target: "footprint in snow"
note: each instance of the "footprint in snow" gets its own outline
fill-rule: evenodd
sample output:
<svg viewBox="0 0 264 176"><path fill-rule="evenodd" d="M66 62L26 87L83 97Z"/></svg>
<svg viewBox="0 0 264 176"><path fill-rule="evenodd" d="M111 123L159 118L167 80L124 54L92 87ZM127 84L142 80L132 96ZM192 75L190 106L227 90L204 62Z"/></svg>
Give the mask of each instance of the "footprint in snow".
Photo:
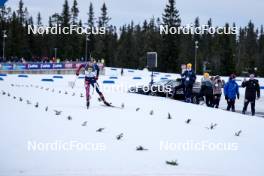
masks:
<svg viewBox="0 0 264 176"><path fill-rule="evenodd" d="M87 121L86 121L82 123L82 126L87 126Z"/></svg>

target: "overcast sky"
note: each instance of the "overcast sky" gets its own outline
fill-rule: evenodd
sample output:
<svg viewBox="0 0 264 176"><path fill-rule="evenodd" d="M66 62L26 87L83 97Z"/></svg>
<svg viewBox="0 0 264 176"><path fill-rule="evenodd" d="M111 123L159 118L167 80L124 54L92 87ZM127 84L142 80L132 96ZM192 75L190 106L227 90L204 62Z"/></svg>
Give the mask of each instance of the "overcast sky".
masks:
<svg viewBox="0 0 264 176"><path fill-rule="evenodd" d="M183 25L193 23L195 17L199 16L200 18L201 24L205 24L209 18L213 18L213 25L223 26L225 22L233 23L234 21L239 26L243 26L247 25L248 21L251 20L258 26L264 23L264 0L176 0L177 9L179 10ZM160 17L168 0L78 0L80 12L80 17L84 23L87 19L87 14L89 7L89 2L93 3L96 16L98 16L103 2L105 2L108 8L111 19L111 24L118 26L129 23L132 19L136 23L142 23L144 19L149 19L153 16L156 17ZM64 0L23 0L30 13L35 19L38 12L42 14L43 22L46 24L50 15L56 12L61 13ZM17 9L19 0L8 0L7 5L13 9ZM69 0L71 6L73 0Z"/></svg>

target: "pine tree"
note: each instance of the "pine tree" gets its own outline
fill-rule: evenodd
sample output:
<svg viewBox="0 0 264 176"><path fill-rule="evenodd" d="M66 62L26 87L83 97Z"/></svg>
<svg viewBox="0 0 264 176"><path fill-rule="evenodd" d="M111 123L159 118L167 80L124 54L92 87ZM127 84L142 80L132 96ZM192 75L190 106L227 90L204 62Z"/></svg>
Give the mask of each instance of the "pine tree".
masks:
<svg viewBox="0 0 264 176"><path fill-rule="evenodd" d="M178 62L180 50L179 51L180 39L180 35L176 34L177 35L171 34L163 34L162 51L161 55L161 59L159 59L159 67L161 71L166 71L170 72L179 71L180 69L180 65ZM163 25L167 25L169 28L172 27L179 27L181 24L181 20L179 16L179 12L176 8L176 5L175 0L169 0L168 4L167 4L162 18L163 20Z"/></svg>
<svg viewBox="0 0 264 176"><path fill-rule="evenodd" d="M258 42L258 60L257 65L259 66L258 69L260 71L256 72L261 75L264 75L264 29L263 25L261 25L260 34Z"/></svg>
<svg viewBox="0 0 264 176"><path fill-rule="evenodd" d="M163 17L162 20L163 18L163 23L164 25L168 25L170 27L179 27L181 23L180 17L179 16L179 12L176 8L176 4L175 0L169 0L169 2L166 6L165 10L164 11Z"/></svg>
<svg viewBox="0 0 264 176"><path fill-rule="evenodd" d="M90 1L88 16L88 20L87 24L90 30L91 33L93 31L91 30L95 27L94 23L95 25L95 18L93 5ZM91 52L91 55L94 50L95 46L95 37L92 33L87 37L89 37L88 48L90 54Z"/></svg>
<svg viewBox="0 0 264 176"><path fill-rule="evenodd" d="M193 63L194 68L192 69L194 69L196 73L202 73L203 71L203 63L204 61L200 59L204 56L202 56L202 52L204 49L203 44L202 37L200 33L202 31L197 30L197 33L194 34L193 40L191 48L195 51L196 44L195 43L195 42L199 42L198 43L199 50L197 51L196 62L196 69L198 70L195 70L195 55L192 56L193 59L191 59L191 63ZM199 29L200 25L200 21L199 17L196 17L194 23L194 27L198 29Z"/></svg>
<svg viewBox="0 0 264 176"><path fill-rule="evenodd" d="M93 26L94 28L94 22L95 18L93 5L90 1L88 16L88 27L92 28Z"/></svg>
<svg viewBox="0 0 264 176"><path fill-rule="evenodd" d="M61 15L62 19L62 25L63 27L67 27L70 26L70 22L71 18L69 7L68 0L65 0L63 7L63 10Z"/></svg>
<svg viewBox="0 0 264 176"><path fill-rule="evenodd" d="M67 58L65 57L72 58L74 48L72 47L70 35L63 34L59 36L59 43L58 50L60 51L61 57ZM68 2L68 0L65 0L63 7L62 13L61 16L62 23L62 27L69 27L70 25L71 17L70 10Z"/></svg>
<svg viewBox="0 0 264 176"><path fill-rule="evenodd" d="M44 51L45 42L44 41L45 35L41 35L37 34L36 36L35 34L35 43L37 43L36 47L35 45L35 50L34 55L40 58L40 57L44 55L45 52ZM39 27L43 25L42 22L42 18L40 12L37 15L37 26Z"/></svg>
<svg viewBox="0 0 264 176"><path fill-rule="evenodd" d="M22 0L20 0L19 3L19 7L17 11L18 19L19 17L19 22L20 24L24 24L25 20L25 17L24 4Z"/></svg>
<svg viewBox="0 0 264 176"><path fill-rule="evenodd" d="M38 43L37 45L34 43L36 43L35 35L31 33L32 34L28 34L26 38L28 42L29 47L28 45L30 52L31 50L31 58L33 54L34 57L35 56L36 50L36 46L37 46L40 44ZM34 25L33 17L32 16L28 19L27 24L27 25L32 26Z"/></svg>
<svg viewBox="0 0 264 176"><path fill-rule="evenodd" d="M77 25L78 21L78 18L79 12L77 0L74 0L73 3L73 5L71 9L72 18L72 22L70 22L74 25Z"/></svg>
<svg viewBox="0 0 264 176"><path fill-rule="evenodd" d="M108 15L107 8L105 3L103 3L103 5L101 9L101 16L99 17L98 26L101 27L106 27L106 28L110 25L108 24L111 19L112 18L108 17Z"/></svg>
<svg viewBox="0 0 264 176"><path fill-rule="evenodd" d="M221 61L220 70L220 74L223 75L227 75L225 76L232 74L232 73L236 73L235 66L235 49L236 47L234 45L235 42L234 41L233 42L234 38L232 35L228 34L219 34L221 35L220 37L221 47L220 52L221 50L220 56L221 58L220 63ZM231 26L227 23L226 22L225 28L227 29Z"/></svg>
<svg viewBox="0 0 264 176"><path fill-rule="evenodd" d="M37 14L37 26L42 26L42 18L40 12Z"/></svg>
<svg viewBox="0 0 264 176"><path fill-rule="evenodd" d="M70 41L72 51L71 52L71 58L76 59L81 56L82 48L82 36L78 35L75 31L73 34L69 36L71 43ZM79 23L78 18L79 12L77 0L74 0L73 3L71 10L72 19L71 20L71 24L75 25L79 27Z"/></svg>
<svg viewBox="0 0 264 176"><path fill-rule="evenodd" d="M101 16L99 17L98 26L98 27L102 28L103 26L106 30L106 34L98 36L97 37L96 43L95 45L96 53L95 51L96 56L100 59L104 59L106 62L107 65L110 61L109 60L111 59L108 52L111 41L107 39L109 39L109 37L113 34L111 34L109 22L111 18L109 16L108 18L108 13L107 8L105 3L103 3L101 10Z"/></svg>
<svg viewBox="0 0 264 176"><path fill-rule="evenodd" d="M135 69L138 68L138 64L136 56L136 51L135 53L136 47L136 42L135 38L133 34L134 33L133 28L134 30L133 22L127 26L123 26L121 30L122 32L120 37L118 51L117 56L119 63L120 61L119 65L122 67L126 67L133 68Z"/></svg>
<svg viewBox="0 0 264 176"><path fill-rule="evenodd" d="M247 25L246 32L247 36L246 37L246 41L245 46L247 55L246 56L245 61L248 68L245 68L249 71L252 72L256 66L257 54L256 56L257 50L257 35L255 31L255 27L251 20Z"/></svg>

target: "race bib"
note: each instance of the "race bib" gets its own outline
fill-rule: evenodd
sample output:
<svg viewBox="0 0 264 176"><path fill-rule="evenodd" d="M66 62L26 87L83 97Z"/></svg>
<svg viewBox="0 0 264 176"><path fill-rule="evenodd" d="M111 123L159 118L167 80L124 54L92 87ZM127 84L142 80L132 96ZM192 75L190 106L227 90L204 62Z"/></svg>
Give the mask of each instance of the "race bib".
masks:
<svg viewBox="0 0 264 176"><path fill-rule="evenodd" d="M85 77L92 78L92 77L96 77L96 72L92 71L91 72L88 68L87 72L85 69Z"/></svg>

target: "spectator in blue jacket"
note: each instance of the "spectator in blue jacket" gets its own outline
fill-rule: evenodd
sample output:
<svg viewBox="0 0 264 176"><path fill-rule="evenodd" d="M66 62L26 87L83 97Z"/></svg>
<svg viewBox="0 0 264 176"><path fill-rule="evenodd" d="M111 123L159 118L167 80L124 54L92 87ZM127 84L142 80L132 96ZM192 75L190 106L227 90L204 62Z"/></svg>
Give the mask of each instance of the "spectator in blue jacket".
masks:
<svg viewBox="0 0 264 176"><path fill-rule="evenodd" d="M227 101L228 107L227 105L227 109L229 112L231 108L234 113L235 111L235 102L236 98L239 99L239 87L235 80L236 76L233 74L232 74L229 79L229 81L225 84L224 88L224 92L225 98Z"/></svg>
<svg viewBox="0 0 264 176"><path fill-rule="evenodd" d="M194 71L192 69L192 64L190 63L188 64L187 65L187 69L182 75L182 80L184 81L185 91L184 90L185 96L185 100L187 103L191 103L192 99L192 94L193 84L195 83L196 79L196 75Z"/></svg>

